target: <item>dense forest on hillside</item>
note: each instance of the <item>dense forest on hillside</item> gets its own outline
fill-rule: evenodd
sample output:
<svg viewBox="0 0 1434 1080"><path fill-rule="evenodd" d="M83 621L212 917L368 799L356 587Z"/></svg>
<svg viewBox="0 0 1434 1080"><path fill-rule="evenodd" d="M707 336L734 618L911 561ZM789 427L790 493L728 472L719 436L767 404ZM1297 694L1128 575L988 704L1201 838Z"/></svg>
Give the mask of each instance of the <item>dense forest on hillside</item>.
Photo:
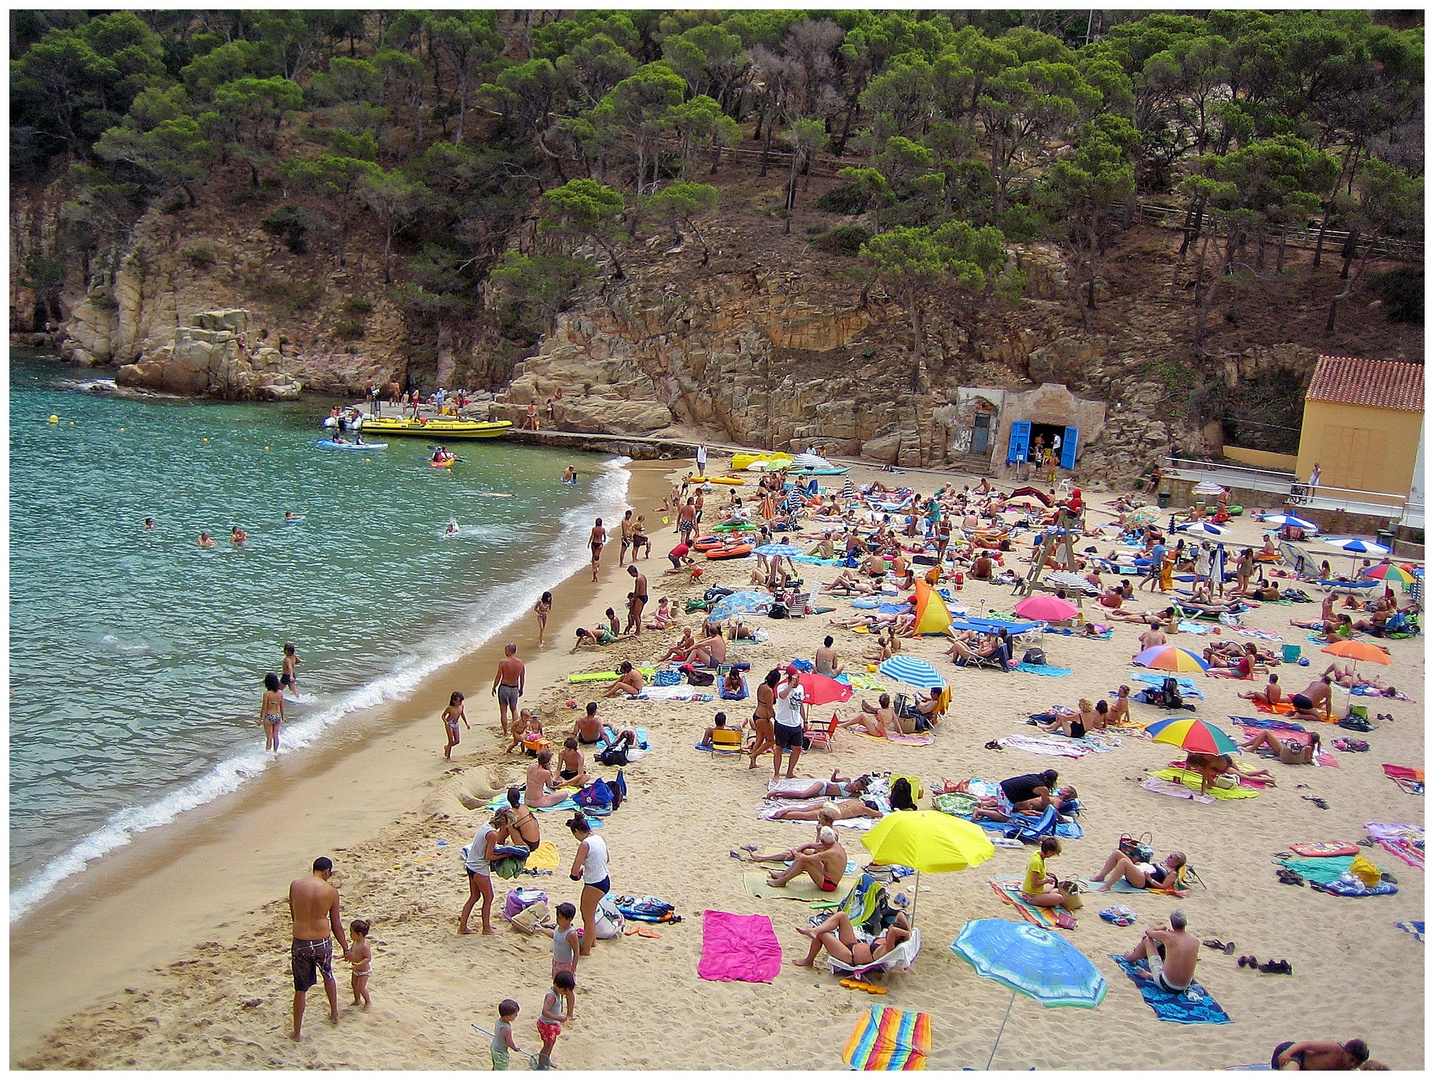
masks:
<svg viewBox="0 0 1434 1080"><path fill-rule="evenodd" d="M1084 283L1083 305L1094 309L1113 228L1141 198L1184 210L1197 356L1218 300L1283 271L1289 234L1318 236L1314 259L1342 259L1347 286L1328 307L1333 329L1341 301L1365 286L1368 259L1394 242L1423 243L1423 29L1417 12L1396 26L1361 11L1215 11L1199 15L1124 12L582 11L567 19L542 11L11 11L11 183L36 186L66 179L63 227L19 268L44 319L57 315L67 274L96 282L126 257L127 237L147 210L179 215L224 176L264 208L263 227L289 247L344 266L359 222L382 242L383 279L419 338L486 319L507 342L531 346L589 280L624 277L625 246L672 232L705 250L724 172L740 153L783 178L787 213L804 197L804 177L816 167L836 172L843 183L822 196L823 208L848 215L814 242L843 254L909 312L915 354L923 349L923 311L936 295L1021 294L1008 243L1058 243ZM1415 278L1390 307L1398 317L1422 318L1422 277Z"/></svg>

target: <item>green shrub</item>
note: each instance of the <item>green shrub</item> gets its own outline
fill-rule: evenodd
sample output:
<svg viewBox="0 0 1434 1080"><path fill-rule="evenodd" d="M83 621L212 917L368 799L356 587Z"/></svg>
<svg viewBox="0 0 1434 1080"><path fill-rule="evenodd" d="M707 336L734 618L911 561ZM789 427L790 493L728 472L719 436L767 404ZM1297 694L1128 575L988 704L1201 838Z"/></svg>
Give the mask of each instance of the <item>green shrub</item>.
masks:
<svg viewBox="0 0 1434 1080"><path fill-rule="evenodd" d="M811 242L818 249L834 255L856 256L864 243L871 238L871 234L867 229L853 225L837 226L814 238Z"/></svg>
<svg viewBox="0 0 1434 1080"><path fill-rule="evenodd" d="M335 332L338 337L347 340L361 339L365 333L365 327L362 322L347 320L338 320L335 325Z"/></svg>
<svg viewBox="0 0 1434 1080"><path fill-rule="evenodd" d="M1422 325L1424 306L1424 272L1422 268L1405 267L1382 275L1371 276L1368 288L1387 306L1387 318L1392 322Z"/></svg>
<svg viewBox="0 0 1434 1080"><path fill-rule="evenodd" d="M861 214L867 210L867 197L858 184L848 184L833 189L820 197L816 202L816 206L823 211L847 215Z"/></svg>
<svg viewBox="0 0 1434 1080"><path fill-rule="evenodd" d="M191 265L198 269L205 269L213 265L216 261L216 256L210 249L200 246L181 249L181 254Z"/></svg>
<svg viewBox="0 0 1434 1080"><path fill-rule="evenodd" d="M290 204L286 204L267 215L263 222L265 229L283 238L287 248L291 253L300 254L307 252L307 236L313 222L309 214L301 208Z"/></svg>
<svg viewBox="0 0 1434 1080"><path fill-rule="evenodd" d="M372 302L361 298L351 297L346 302L345 307L347 311L357 314L367 314L372 312L374 305Z"/></svg>

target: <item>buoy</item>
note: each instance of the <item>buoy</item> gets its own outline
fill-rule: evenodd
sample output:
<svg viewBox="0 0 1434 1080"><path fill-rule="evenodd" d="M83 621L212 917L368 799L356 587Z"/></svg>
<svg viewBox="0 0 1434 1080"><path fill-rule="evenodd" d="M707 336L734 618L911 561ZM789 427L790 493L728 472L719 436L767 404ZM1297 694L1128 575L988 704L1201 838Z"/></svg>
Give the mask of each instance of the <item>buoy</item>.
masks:
<svg viewBox="0 0 1434 1080"><path fill-rule="evenodd" d="M263 448L267 451L271 450L270 449L270 446L267 445Z"/></svg>
<svg viewBox="0 0 1434 1080"><path fill-rule="evenodd" d="M75 422L74 421L70 421L67 426L75 426Z"/></svg>
<svg viewBox="0 0 1434 1080"><path fill-rule="evenodd" d="M125 427L121 427L117 430L122 433L125 432L126 428Z"/></svg>
<svg viewBox="0 0 1434 1080"><path fill-rule="evenodd" d="M60 418L56 415L53 414L48 417L48 422L52 424L58 424Z"/></svg>
<svg viewBox="0 0 1434 1080"><path fill-rule="evenodd" d="M203 443L208 444L210 440L206 437L202 439Z"/></svg>

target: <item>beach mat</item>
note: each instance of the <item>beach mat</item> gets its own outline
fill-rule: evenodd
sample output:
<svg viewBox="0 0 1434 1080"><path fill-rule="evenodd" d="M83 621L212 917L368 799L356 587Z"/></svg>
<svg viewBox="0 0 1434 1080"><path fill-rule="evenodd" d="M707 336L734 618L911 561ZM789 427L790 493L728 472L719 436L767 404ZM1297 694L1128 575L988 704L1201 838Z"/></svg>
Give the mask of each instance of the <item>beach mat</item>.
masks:
<svg viewBox="0 0 1434 1080"><path fill-rule="evenodd" d="M1387 764L1382 765L1383 772L1408 794L1424 796L1424 775L1423 771L1404 766Z"/></svg>
<svg viewBox="0 0 1434 1080"><path fill-rule="evenodd" d="M1011 878L1009 879L995 879L990 882L993 891L1005 902L1017 908L1023 919L1045 929L1058 930L1057 914L1070 914L1064 907L1046 908L1030 904L1021 897L1022 878Z"/></svg>
<svg viewBox="0 0 1434 1080"><path fill-rule="evenodd" d="M1342 873L1349 870L1355 856L1332 856L1315 858L1280 860L1280 865L1300 875L1308 880L1327 885L1339 879Z"/></svg>
<svg viewBox="0 0 1434 1080"><path fill-rule="evenodd" d="M1193 982L1186 991L1173 994L1161 989L1149 975L1148 961L1143 959L1134 965L1119 954L1108 954L1137 987L1145 1001L1162 1021L1184 1024L1227 1024L1232 1020L1198 982Z"/></svg>
<svg viewBox="0 0 1434 1080"><path fill-rule="evenodd" d="M909 735L897 732L890 732L884 737L871 735L863 730L852 729L860 736L877 741L898 743L903 745L928 746L934 745L935 739L933 735Z"/></svg>
<svg viewBox="0 0 1434 1080"><path fill-rule="evenodd" d="M1017 749L1039 755L1066 757L1080 759L1091 751L1077 742L1066 740L1058 741L1047 739L1035 738L1019 734L1000 738L996 741L1004 749Z"/></svg>
<svg viewBox="0 0 1434 1080"><path fill-rule="evenodd" d="M843 1051L842 1060L855 1071L923 1071L926 1067L926 1059L931 1047L931 1016L927 1013L884 1006L872 1006L870 1015L857 1021Z"/></svg>
<svg viewBox="0 0 1434 1080"><path fill-rule="evenodd" d="M819 889L809 876L805 874L782 887L773 887L767 883L767 870L743 870L743 882L746 892L753 897L793 900L807 903L840 904L844 903L860 880L859 876L844 877L835 891L825 892Z"/></svg>
<svg viewBox="0 0 1434 1080"><path fill-rule="evenodd" d="M556 845L550 841L542 841L537 849L530 853L525 863L525 870L555 870L558 865L559 854Z"/></svg>
<svg viewBox="0 0 1434 1080"><path fill-rule="evenodd" d="M769 917L758 915L740 915L706 909L703 914L703 944L698 970L699 978L711 981L740 981L770 983L782 969L782 951Z"/></svg>
<svg viewBox="0 0 1434 1080"><path fill-rule="evenodd" d="M1394 924L1399 929L1411 934L1420 942L1425 941L1425 923L1422 921L1399 921Z"/></svg>
<svg viewBox="0 0 1434 1080"><path fill-rule="evenodd" d="M1424 870L1424 830L1422 826L1390 823L1367 822L1365 827L1370 836L1379 846L1395 855L1410 865Z"/></svg>
<svg viewBox="0 0 1434 1080"><path fill-rule="evenodd" d="M1028 663L1023 661L1016 666L1013 670L1045 677L1062 677L1074 674L1074 669L1071 669L1050 665Z"/></svg>
<svg viewBox="0 0 1434 1080"><path fill-rule="evenodd" d="M1150 775L1158 779L1181 783L1196 792L1200 790L1202 777L1199 773L1176 767L1168 768L1152 771ZM1243 786L1230 789L1212 787L1205 794L1219 801L1243 799L1257 797L1260 792Z"/></svg>

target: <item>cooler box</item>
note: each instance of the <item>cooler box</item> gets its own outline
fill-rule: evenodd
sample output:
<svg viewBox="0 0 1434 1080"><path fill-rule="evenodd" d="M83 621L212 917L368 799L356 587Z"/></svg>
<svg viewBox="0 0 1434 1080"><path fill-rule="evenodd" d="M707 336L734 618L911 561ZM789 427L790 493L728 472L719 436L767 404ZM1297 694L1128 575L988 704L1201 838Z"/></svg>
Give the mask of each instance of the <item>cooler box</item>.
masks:
<svg viewBox="0 0 1434 1080"><path fill-rule="evenodd" d="M1301 656L1301 646L1297 644L1282 644L1282 660L1286 663L1297 663Z"/></svg>

